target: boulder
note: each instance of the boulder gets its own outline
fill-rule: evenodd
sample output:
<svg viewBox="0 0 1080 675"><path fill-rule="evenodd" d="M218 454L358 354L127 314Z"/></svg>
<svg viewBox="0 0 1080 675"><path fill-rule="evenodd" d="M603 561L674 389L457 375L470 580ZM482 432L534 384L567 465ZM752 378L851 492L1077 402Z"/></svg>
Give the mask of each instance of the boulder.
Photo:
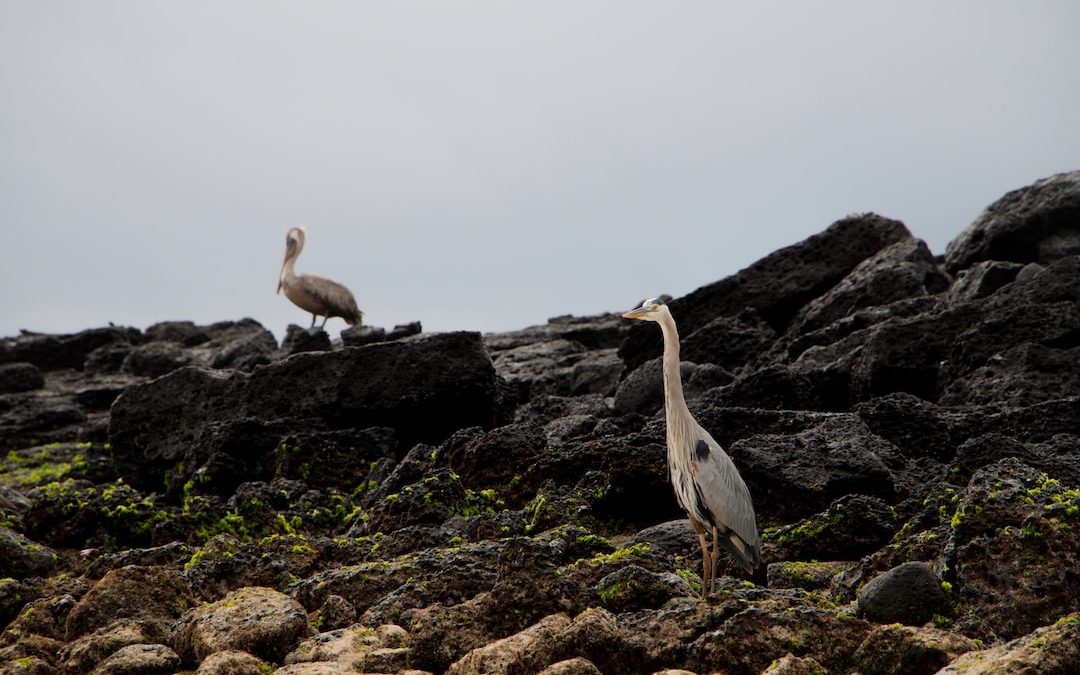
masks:
<svg viewBox="0 0 1080 675"><path fill-rule="evenodd" d="M324 330L317 328L304 329L294 324L289 324L286 330L286 335L281 344L281 350L289 355L302 352L315 351L326 351L332 348L329 336Z"/></svg>
<svg viewBox="0 0 1080 675"><path fill-rule="evenodd" d="M887 305L893 302L919 296L939 293L950 285L950 279L939 269L936 261L924 242L913 238L907 238L887 246L860 263L835 286L819 297L812 300L798 312L789 331L799 334L821 329L863 308Z"/></svg>
<svg viewBox="0 0 1080 675"><path fill-rule="evenodd" d="M962 654L977 649L977 643L969 638L944 630L932 627L915 628L898 624L877 626L867 637L854 654L857 671L865 675L932 675Z"/></svg>
<svg viewBox="0 0 1080 675"><path fill-rule="evenodd" d="M987 641L1017 638L1070 612L1080 611L1080 578L1074 573L1080 566L1080 491L1014 457L1007 457L977 470L955 503L949 522L953 542L947 551L949 568L956 571L952 587L960 613L958 624L963 633Z"/></svg>
<svg viewBox="0 0 1080 675"><path fill-rule="evenodd" d="M121 371L126 373L154 378L193 363L195 358L178 344L173 342L154 341L133 348L128 351L121 365Z"/></svg>
<svg viewBox="0 0 1080 675"><path fill-rule="evenodd" d="M0 578L7 577L12 577L20 579L30 576L44 576L55 567L58 560L57 554L46 546L34 543L21 534L5 527L0 526Z"/></svg>
<svg viewBox="0 0 1080 675"><path fill-rule="evenodd" d="M131 645L152 644L166 639L168 636L167 623L133 619L127 618L114 621L67 644L61 655L62 664L65 672L76 673L87 673L91 672L118 650Z"/></svg>
<svg viewBox="0 0 1080 675"><path fill-rule="evenodd" d="M869 619L881 623L899 622L909 625L920 625L930 620L936 615L949 617L953 612L949 600L942 588L941 579L925 562L909 562L898 566L872 579L863 589L858 598L859 611Z"/></svg>
<svg viewBox="0 0 1080 675"><path fill-rule="evenodd" d="M1043 264L1080 253L1080 170L1054 175L1037 181L1030 185L1010 192L986 208L984 212L947 246L945 257L946 268L953 274L978 262L986 260L1009 261L1019 263L1039 262Z"/></svg>
<svg viewBox="0 0 1080 675"><path fill-rule="evenodd" d="M335 663L352 668L355 672L388 673L398 673L406 668L409 651L408 647L409 637L407 632L399 626L388 624L375 628L357 625L318 634L301 642L297 648L286 656L285 664L312 663Z"/></svg>
<svg viewBox="0 0 1080 675"><path fill-rule="evenodd" d="M273 672L273 666L255 656L239 650L225 650L214 653L203 659L195 673L199 675L263 675L268 672Z"/></svg>
<svg viewBox="0 0 1080 675"><path fill-rule="evenodd" d="M0 394L15 393L35 390L44 387L45 380L40 371L34 364L22 362L17 362L0 365Z"/></svg>
<svg viewBox="0 0 1080 675"><path fill-rule="evenodd" d="M115 652L94 670L94 675L171 675L180 667L181 663L180 657L169 647L161 644L136 644L123 647Z"/></svg>
<svg viewBox="0 0 1080 675"><path fill-rule="evenodd" d="M809 516L824 509L833 501L849 494L872 495L890 502L896 496L893 475L889 467L897 453L895 447L873 434L858 417L848 414L826 417L819 425L793 435L766 434L751 436L733 443L729 452L754 498L759 519L788 521Z"/></svg>
<svg viewBox="0 0 1080 675"><path fill-rule="evenodd" d="M861 262L888 246L911 237L903 223L873 214L860 214L837 221L824 231L797 244L776 251L733 276L700 288L668 303L682 335L689 336L718 317L735 316L751 307L776 333L783 333L802 306L835 286ZM619 348L619 355L630 369L660 354L661 343L656 334L656 327L635 323L625 341Z"/></svg>
<svg viewBox="0 0 1080 675"><path fill-rule="evenodd" d="M1001 673L1021 675L1063 675L1076 672L1080 667L1080 613L1074 613L1063 616L1051 625L1039 628L1027 635L989 649L978 649L969 651L953 661L939 672L944 675L959 673L966 675L991 675Z"/></svg>
<svg viewBox="0 0 1080 675"><path fill-rule="evenodd" d="M263 659L279 663L293 650L308 631L306 614L298 602L275 590L261 587L245 587L231 593L218 602L191 610L174 627L174 643L181 656L190 661L199 661L214 653L229 650L244 651Z"/></svg>
<svg viewBox="0 0 1080 675"><path fill-rule="evenodd" d="M174 571L164 567L145 567L129 566L109 572L99 581L72 607L66 622L67 637L70 641L104 627L119 619L129 618L168 624L175 620L194 603L186 582Z"/></svg>
<svg viewBox="0 0 1080 675"><path fill-rule="evenodd" d="M167 471L182 463L187 473L206 466L209 479L229 490L244 477L259 476L258 467L273 464L266 458L291 434L382 426L393 428L403 444L440 440L461 426L493 424L496 412L495 372L477 333L448 333L412 341L401 341L330 352L302 353L249 373L183 368L159 379L129 388L114 404L110 424L110 446L126 480L136 485L160 487Z"/></svg>

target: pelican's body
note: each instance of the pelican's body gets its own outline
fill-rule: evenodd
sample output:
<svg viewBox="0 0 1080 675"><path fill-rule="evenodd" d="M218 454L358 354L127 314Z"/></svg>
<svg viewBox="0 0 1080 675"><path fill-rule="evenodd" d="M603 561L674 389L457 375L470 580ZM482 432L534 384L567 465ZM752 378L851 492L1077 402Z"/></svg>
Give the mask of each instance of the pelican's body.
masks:
<svg viewBox="0 0 1080 675"><path fill-rule="evenodd" d="M698 535L703 557L703 593L710 592L716 576L719 547L726 549L744 569L751 573L760 563L759 551L760 545L753 505L748 489L730 458L710 434L698 424L687 408L683 394L680 368L678 332L668 306L651 299L642 303L641 307L626 313L624 317L653 321L660 325L664 338L663 368L665 399L667 457L670 477L679 504L686 512ZM707 546L707 534L711 535L712 547Z"/></svg>
<svg viewBox="0 0 1080 675"><path fill-rule="evenodd" d="M362 314L351 291L342 284L314 274L296 274L294 270L295 262L303 249L305 241L305 232L303 228L292 228L287 232L285 258L281 269L277 290L279 294L283 289L287 298L300 308L312 313L312 328L318 316L325 317L320 327L324 327L329 317L340 317L351 325L359 324L362 319Z"/></svg>

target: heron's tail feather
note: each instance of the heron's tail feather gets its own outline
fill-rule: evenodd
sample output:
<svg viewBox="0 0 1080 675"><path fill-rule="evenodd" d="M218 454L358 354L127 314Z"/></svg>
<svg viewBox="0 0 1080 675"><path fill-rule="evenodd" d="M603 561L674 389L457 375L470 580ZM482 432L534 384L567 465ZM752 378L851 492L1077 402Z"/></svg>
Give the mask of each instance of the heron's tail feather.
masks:
<svg viewBox="0 0 1080 675"><path fill-rule="evenodd" d="M737 534L731 530L724 532L720 532L717 538L717 543L735 558L736 562L750 574L757 568L760 563L759 553L756 548L749 545Z"/></svg>

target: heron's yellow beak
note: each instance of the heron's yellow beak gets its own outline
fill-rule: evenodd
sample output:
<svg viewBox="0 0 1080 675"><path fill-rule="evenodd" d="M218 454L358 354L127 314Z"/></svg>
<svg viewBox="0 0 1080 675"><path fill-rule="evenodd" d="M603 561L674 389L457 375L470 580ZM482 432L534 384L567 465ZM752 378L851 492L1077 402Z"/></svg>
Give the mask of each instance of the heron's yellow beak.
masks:
<svg viewBox="0 0 1080 675"><path fill-rule="evenodd" d="M639 309L635 309L625 313L623 315L624 318L633 319L643 318L646 314L643 310Z"/></svg>

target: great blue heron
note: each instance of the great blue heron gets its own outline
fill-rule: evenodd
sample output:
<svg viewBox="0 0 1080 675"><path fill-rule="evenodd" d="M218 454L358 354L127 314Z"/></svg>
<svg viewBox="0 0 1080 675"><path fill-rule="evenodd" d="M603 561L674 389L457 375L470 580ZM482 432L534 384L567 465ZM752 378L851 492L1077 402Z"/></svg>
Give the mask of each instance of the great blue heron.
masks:
<svg viewBox="0 0 1080 675"><path fill-rule="evenodd" d="M280 293L283 289L287 298L300 308L312 313L312 328L318 315L325 316L320 328L324 328L329 317L341 317L351 325L359 324L362 319L362 314L351 291L341 284L321 276L310 274L294 274L294 264L304 247L305 239L305 229L298 227L289 229L286 238L286 251L276 292Z"/></svg>
<svg viewBox="0 0 1080 675"><path fill-rule="evenodd" d="M753 505L748 489L730 458L708 432L699 425L688 410L683 393L680 368L679 338L675 322L667 305L654 299L647 299L639 307L624 314L625 318L657 322L662 330L664 345L662 366L665 392L666 434L668 469L678 503L686 512L699 537L703 561L703 595L711 591L715 582L719 552L718 546L727 550L744 569L751 573L759 564L759 539ZM711 550L707 542L707 535L711 535Z"/></svg>

